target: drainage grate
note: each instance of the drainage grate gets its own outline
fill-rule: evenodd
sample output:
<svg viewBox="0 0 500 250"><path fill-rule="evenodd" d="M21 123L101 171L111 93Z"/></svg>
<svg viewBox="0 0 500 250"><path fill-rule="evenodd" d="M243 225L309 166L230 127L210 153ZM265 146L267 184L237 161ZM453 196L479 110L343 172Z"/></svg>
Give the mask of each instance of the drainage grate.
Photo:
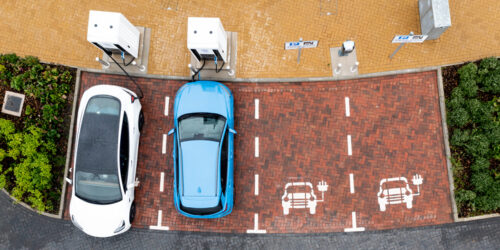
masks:
<svg viewBox="0 0 500 250"><path fill-rule="evenodd" d="M6 91L2 108L2 113L8 114L16 116L21 116L25 95L8 91Z"/></svg>

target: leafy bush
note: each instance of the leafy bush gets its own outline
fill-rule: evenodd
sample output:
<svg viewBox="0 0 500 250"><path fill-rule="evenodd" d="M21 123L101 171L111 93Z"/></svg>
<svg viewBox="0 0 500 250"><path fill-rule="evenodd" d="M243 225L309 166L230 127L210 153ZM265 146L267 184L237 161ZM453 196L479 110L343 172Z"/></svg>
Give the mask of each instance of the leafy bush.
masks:
<svg viewBox="0 0 500 250"><path fill-rule="evenodd" d="M0 84L18 92L23 92L30 103L25 105L24 116L21 121L15 122L0 118L0 188L5 188L17 199L26 202L40 211L47 211L52 212L58 208L53 205L59 203L59 199L61 183L59 182L65 162L66 153L61 145L65 145L67 138L63 138L62 134L68 130L63 122L65 113L70 104L67 97L71 92L73 80L73 74L65 68L41 64L37 58L29 56L21 58L14 54L0 55Z"/></svg>
<svg viewBox="0 0 500 250"><path fill-rule="evenodd" d="M450 96L446 101L448 126L450 131L450 143L453 154L451 159L456 189L455 194L456 201L461 215L472 215L490 212L498 212L500 208L500 176L498 162L500 158L500 99L498 95L500 91L500 60L493 58L488 58L481 61L478 66L474 63L466 64L458 70L460 80L458 86L452 90Z"/></svg>

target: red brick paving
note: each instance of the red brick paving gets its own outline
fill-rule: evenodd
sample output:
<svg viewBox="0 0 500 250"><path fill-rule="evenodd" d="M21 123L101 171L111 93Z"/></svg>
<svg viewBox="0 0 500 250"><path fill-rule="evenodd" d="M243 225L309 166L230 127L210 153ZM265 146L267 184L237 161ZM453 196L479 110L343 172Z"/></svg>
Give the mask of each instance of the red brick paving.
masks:
<svg viewBox="0 0 500 250"><path fill-rule="evenodd" d="M184 82L153 79L139 79L145 95L142 103L146 119L145 129L141 137L137 174L142 184L136 189L137 216L133 226L143 228L158 224L158 209L163 211L162 226L167 226L172 230L230 232L243 232L254 227L254 213L259 213L259 229L265 229L269 233L296 233L341 231L352 226L351 212L357 212L357 226L372 230L440 224L453 221L445 159L435 71L335 82L281 83L225 83L233 92L235 99L235 127L239 134L235 138L235 206L231 215L218 219L203 220L186 218L175 211L172 195L172 137L168 138L167 154L161 155L162 137L173 126L172 109L176 91ZM325 202L318 203L316 215L312 215L305 209L290 209L290 214L285 216L281 204L285 183L293 181L310 181L315 187L314 193L320 198L316 185L322 179L330 185L324 195ZM420 187L421 195L414 197L412 209L407 209L404 204L388 205L386 212L380 212L377 200L380 179L403 176L407 178L411 188L415 193L417 188L410 183L413 174L420 174L425 180ZM129 80L121 76L84 73L82 75L82 91L98 83L122 85L135 90ZM254 98L260 98L260 120L254 119ZM170 116L164 116L164 96L170 96ZM259 196L254 195L254 174L260 174ZM260 154L258 158L254 157L254 136L260 139ZM345 116L344 97L350 97L350 117ZM160 174L165 171L165 192L159 192ZM347 134L352 136L352 156L347 155ZM350 194L349 173L354 174L355 194Z"/></svg>

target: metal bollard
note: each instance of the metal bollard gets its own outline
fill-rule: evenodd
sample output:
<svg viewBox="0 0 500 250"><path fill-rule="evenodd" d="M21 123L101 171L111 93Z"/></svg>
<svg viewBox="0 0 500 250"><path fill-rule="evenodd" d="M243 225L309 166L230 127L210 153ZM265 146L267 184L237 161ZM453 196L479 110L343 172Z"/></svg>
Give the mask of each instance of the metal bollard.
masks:
<svg viewBox="0 0 500 250"><path fill-rule="evenodd" d="M356 63L352 66L351 67L351 72L356 72L358 70L359 62L354 62Z"/></svg>
<svg viewBox="0 0 500 250"><path fill-rule="evenodd" d="M335 69L335 74L340 74L342 65L341 63L338 63L337 67Z"/></svg>
<svg viewBox="0 0 500 250"><path fill-rule="evenodd" d="M133 65L137 67L138 67L138 69L142 72L144 72L146 69L147 68L143 65L138 66L135 60L132 62L132 66Z"/></svg>
<svg viewBox="0 0 500 250"><path fill-rule="evenodd" d="M194 74L196 73L196 69L190 64L188 64L188 67L193 75Z"/></svg>
<svg viewBox="0 0 500 250"><path fill-rule="evenodd" d="M100 63L104 68L104 69L108 69L110 67L110 63L103 60L98 57L96 57L96 61Z"/></svg>

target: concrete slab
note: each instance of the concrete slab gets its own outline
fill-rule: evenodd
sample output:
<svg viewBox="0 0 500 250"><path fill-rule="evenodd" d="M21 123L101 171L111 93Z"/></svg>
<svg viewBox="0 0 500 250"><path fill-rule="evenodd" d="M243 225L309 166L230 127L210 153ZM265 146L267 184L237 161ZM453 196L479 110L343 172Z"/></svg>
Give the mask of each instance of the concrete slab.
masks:
<svg viewBox="0 0 500 250"><path fill-rule="evenodd" d="M336 47L334 48L330 48L331 64L333 77L336 78L350 76L354 76L359 74L358 67L355 65L357 61L356 49L352 52L345 56L340 56L339 53L341 51L341 47ZM342 66L339 68L339 64Z"/></svg>

